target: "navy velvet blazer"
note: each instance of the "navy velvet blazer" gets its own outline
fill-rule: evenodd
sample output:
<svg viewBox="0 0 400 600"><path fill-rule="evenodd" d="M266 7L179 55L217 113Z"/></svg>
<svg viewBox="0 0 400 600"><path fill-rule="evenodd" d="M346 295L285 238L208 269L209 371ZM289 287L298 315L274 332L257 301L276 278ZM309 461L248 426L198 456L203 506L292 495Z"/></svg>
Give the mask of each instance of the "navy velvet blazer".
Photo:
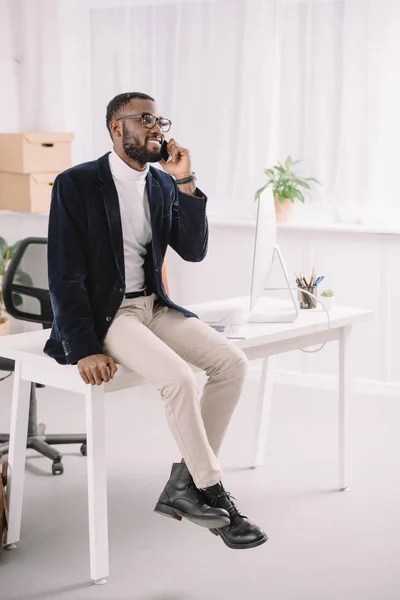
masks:
<svg viewBox="0 0 400 600"><path fill-rule="evenodd" d="M78 165L60 174L54 182L49 219L48 248L48 270L50 295L54 314L54 320L50 336L43 350L62 364L75 364L81 359L90 355L102 353L102 343L125 295L125 276L123 238L118 196L109 166L108 153L97 160ZM144 266L147 291L156 293L163 304L181 311L187 317L197 316L174 303L167 297L162 281L162 264L168 244L186 261L200 262L206 256L208 241L208 226L206 214L207 199L198 188L195 196L184 194L178 188L173 178L164 171L151 167L147 176L147 190L151 217L152 241L148 246Z"/></svg>

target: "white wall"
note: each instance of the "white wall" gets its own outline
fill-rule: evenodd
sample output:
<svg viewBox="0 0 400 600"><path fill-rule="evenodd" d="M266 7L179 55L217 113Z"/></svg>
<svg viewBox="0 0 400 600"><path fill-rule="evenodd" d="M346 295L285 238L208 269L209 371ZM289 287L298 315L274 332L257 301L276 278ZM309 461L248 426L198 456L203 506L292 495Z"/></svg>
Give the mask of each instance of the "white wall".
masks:
<svg viewBox="0 0 400 600"><path fill-rule="evenodd" d="M400 394L400 378L398 366L398 358L400 354L400 341L397 333L400 329L400 283L397 279L397 266L400 261L400 235L394 235L329 228L323 230L292 225L279 228L278 240L290 274L301 269L307 273L314 265L318 273L327 275L323 285L334 289L337 302L343 305L364 307L374 310L374 320L356 327L353 336L351 352L352 371L357 389L369 392ZM246 295L249 291L252 256L255 230L252 224L224 224L211 222L209 254L203 262L198 264L185 263L171 251L169 259L169 271L170 285L174 300L187 304L232 296ZM319 354L309 355L298 352L279 357L277 363L279 371L278 380L298 384L327 387L334 387L337 368L337 348L332 343Z"/></svg>

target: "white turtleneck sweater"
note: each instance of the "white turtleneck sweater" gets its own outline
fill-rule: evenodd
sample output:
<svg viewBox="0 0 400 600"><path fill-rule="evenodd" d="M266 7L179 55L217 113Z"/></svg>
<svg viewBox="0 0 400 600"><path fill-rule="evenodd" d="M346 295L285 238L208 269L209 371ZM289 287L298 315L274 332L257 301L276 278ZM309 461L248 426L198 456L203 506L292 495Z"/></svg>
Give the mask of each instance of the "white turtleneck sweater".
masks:
<svg viewBox="0 0 400 600"><path fill-rule="evenodd" d="M145 278L143 266L146 253L146 246L151 242L152 236L149 205L146 187L146 178L149 168L148 164L144 171L137 171L128 166L113 150L109 156L109 164L118 194L122 225L124 251L125 267L126 293L141 291L145 289Z"/></svg>

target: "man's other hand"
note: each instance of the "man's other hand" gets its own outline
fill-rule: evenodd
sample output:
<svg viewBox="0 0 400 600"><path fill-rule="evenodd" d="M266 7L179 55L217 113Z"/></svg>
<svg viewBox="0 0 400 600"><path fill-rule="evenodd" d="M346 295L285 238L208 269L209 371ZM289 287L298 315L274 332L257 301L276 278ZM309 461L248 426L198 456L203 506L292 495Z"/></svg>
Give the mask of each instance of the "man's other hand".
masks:
<svg viewBox="0 0 400 600"><path fill-rule="evenodd" d="M97 355L92 355L79 360L77 364L80 375L86 384L100 385L104 382L108 382L110 378L113 379L117 369L116 363L111 357L101 354L95 354Z"/></svg>

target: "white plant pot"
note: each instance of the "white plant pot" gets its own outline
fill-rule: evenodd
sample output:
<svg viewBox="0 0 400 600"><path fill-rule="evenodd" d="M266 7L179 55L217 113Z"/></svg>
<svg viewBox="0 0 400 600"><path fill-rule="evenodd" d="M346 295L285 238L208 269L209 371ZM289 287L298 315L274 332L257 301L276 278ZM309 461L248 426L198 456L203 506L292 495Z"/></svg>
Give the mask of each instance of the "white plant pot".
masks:
<svg viewBox="0 0 400 600"><path fill-rule="evenodd" d="M6 336L10 334L10 321L11 320L7 319L3 322L0 321L0 336ZM1 320L1 315L0 318Z"/></svg>
<svg viewBox="0 0 400 600"><path fill-rule="evenodd" d="M319 299L323 304L325 308L329 311L330 311L333 309L335 301L335 297L333 296L329 297L325 297L321 295L320 294Z"/></svg>

